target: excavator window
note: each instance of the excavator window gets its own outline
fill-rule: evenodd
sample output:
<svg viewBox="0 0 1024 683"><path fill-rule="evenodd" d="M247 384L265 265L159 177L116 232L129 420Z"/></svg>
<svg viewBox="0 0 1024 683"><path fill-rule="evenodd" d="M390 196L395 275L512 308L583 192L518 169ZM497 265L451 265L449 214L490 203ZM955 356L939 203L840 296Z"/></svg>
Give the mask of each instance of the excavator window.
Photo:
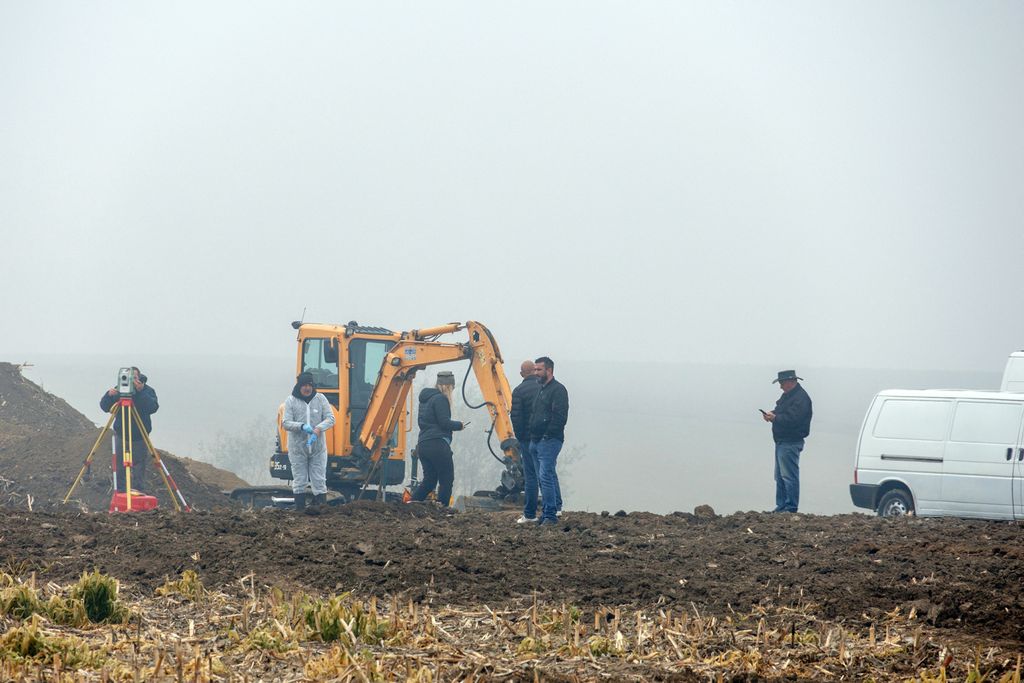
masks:
<svg viewBox="0 0 1024 683"><path fill-rule="evenodd" d="M329 391L333 389L335 393L339 386L338 377L337 349L336 345L332 346L330 339L310 338L303 341L303 366L302 371L311 373L318 387Z"/></svg>
<svg viewBox="0 0 1024 683"><path fill-rule="evenodd" d="M356 439L361 428L379 372L385 356L394 345L393 341L362 339L355 338L349 342L349 408L351 417L352 439Z"/></svg>

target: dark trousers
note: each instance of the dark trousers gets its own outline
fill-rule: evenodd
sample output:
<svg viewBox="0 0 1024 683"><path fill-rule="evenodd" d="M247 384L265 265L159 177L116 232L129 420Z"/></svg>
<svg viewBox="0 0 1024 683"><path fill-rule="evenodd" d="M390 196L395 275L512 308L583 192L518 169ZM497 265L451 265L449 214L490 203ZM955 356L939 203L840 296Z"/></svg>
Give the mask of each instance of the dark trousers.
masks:
<svg viewBox="0 0 1024 683"><path fill-rule="evenodd" d="M450 505L454 479L454 470L453 455L449 444L442 439L431 439L417 444L417 452L419 461L423 469L423 479L412 495L412 499L416 501L425 501L429 493L437 487L437 501L446 506Z"/></svg>
<svg viewBox="0 0 1024 683"><path fill-rule="evenodd" d="M147 461L152 457L142 436L132 435L132 490L144 491ZM123 455L123 446L120 435L115 435L115 441L117 476L117 491L126 492L126 480Z"/></svg>
<svg viewBox="0 0 1024 683"><path fill-rule="evenodd" d="M535 451L531 442L521 442L521 453L524 476L524 501L523 516L528 519L535 519L537 515L537 509L539 494L539 469Z"/></svg>

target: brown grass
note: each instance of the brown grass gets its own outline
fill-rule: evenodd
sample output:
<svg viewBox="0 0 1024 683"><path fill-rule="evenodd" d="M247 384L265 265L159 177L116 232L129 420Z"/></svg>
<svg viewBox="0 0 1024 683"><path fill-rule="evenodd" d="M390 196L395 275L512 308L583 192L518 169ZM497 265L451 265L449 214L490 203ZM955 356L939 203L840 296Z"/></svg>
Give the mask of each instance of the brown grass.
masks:
<svg viewBox="0 0 1024 683"><path fill-rule="evenodd" d="M984 645L926 629L914 615L895 610L876 623L850 625L823 620L812 602L793 608L759 609L722 618L703 614L695 606L683 612L656 606L646 610L627 610L612 606L586 612L572 605L526 600L497 610L482 606L434 606L396 600L361 599L348 593L333 595L286 594L277 588L256 585L250 576L220 591L208 589L188 573L147 595L119 596L130 616L125 623L62 625L45 607L45 598L79 595L82 585L37 587L31 582L0 572L0 584L10 606L0 619L0 679L83 681L234 681L275 679L357 681L532 680L538 678L645 680L674 677L713 681L740 676L769 679L953 681L1020 683L1020 652L993 644Z"/></svg>

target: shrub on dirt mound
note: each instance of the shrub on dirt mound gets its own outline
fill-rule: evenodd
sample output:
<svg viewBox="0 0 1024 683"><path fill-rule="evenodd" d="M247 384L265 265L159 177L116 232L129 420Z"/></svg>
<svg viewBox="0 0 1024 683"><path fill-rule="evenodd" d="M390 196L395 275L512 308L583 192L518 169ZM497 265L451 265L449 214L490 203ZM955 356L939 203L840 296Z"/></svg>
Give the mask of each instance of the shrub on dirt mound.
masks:
<svg viewBox="0 0 1024 683"><path fill-rule="evenodd" d="M0 362L0 505L26 506L31 496L33 507L52 507L60 504L79 472L100 431L89 419L60 398L48 393L21 375L19 366ZM181 459L160 450L160 455L190 506L206 509L231 504L217 483L238 480L233 475L204 465L199 474L193 473ZM103 438L95 456L88 477L79 484L70 502L90 511L107 510L111 494L111 450L109 433ZM147 455L146 481L139 488L159 499L161 507L170 509L174 507L151 456ZM137 448L136 457L145 450Z"/></svg>

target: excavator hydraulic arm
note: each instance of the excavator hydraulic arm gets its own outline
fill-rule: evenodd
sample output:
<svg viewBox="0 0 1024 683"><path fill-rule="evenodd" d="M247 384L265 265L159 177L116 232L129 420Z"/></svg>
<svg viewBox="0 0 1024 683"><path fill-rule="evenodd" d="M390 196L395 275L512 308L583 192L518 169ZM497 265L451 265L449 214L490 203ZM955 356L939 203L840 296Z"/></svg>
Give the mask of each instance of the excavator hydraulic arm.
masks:
<svg viewBox="0 0 1024 683"><path fill-rule="evenodd" d="M520 446L514 435L510 418L511 390L503 369L503 363L498 346L489 330L479 322L469 321L406 332L384 357L356 446L360 455L376 462L381 456L382 450L396 426L409 395L416 372L428 366L468 359L482 393L484 404L492 418L492 430L497 433L506 468L499 493L507 495L522 489L522 470ZM436 338L464 330L468 332L468 341L464 343L439 342Z"/></svg>

